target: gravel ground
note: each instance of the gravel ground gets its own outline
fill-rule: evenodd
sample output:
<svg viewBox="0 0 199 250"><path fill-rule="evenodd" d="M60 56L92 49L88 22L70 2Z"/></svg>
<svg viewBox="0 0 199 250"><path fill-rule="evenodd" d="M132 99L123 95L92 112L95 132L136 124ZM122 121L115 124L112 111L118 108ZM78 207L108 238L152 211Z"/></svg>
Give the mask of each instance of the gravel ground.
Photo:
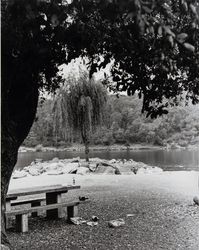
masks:
<svg viewBox="0 0 199 250"><path fill-rule="evenodd" d="M91 219L92 215L96 215L100 218L98 226L91 227L85 224L77 225L68 224L65 219L48 221L44 218L33 218L29 220L29 233L16 233L14 229L8 230L8 235L11 243L16 250L26 249L31 250L41 249L52 250L66 249L71 250L85 249L92 250L98 249L101 250L123 249L144 250L158 250L162 249L169 250L199 250L199 207L193 205L191 192L185 194L175 190L175 183L173 183L172 189L167 190L166 185L167 181L161 185L152 184L151 182L139 185L136 181L133 183L130 177L117 181L108 185L85 185L80 190L69 192L65 198L72 199L81 195L85 195L89 197L89 201L84 203L79 206L79 216L87 220ZM108 228L108 221L114 219L123 218L126 224L122 227L114 228ZM127 217L126 214L133 214L133 217Z"/></svg>

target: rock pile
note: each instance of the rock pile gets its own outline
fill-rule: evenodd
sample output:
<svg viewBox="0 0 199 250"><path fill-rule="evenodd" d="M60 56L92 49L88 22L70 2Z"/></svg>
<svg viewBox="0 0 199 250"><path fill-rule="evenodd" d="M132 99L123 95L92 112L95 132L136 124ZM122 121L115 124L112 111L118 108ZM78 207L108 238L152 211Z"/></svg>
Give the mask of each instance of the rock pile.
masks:
<svg viewBox="0 0 199 250"><path fill-rule="evenodd" d="M161 168L149 166L141 162L136 162L132 160L114 160L116 159L108 160L103 160L98 158L94 158L90 159L90 162L85 162L87 161L79 158L67 159L61 159L55 158L50 161L43 162L42 159L37 159L28 166L24 167L21 171L15 170L12 177L15 178L21 178L25 177L29 175L33 176L37 176L43 174L51 175L72 174L77 174L81 175L90 174L138 174L154 173L154 172L158 173L163 172Z"/></svg>

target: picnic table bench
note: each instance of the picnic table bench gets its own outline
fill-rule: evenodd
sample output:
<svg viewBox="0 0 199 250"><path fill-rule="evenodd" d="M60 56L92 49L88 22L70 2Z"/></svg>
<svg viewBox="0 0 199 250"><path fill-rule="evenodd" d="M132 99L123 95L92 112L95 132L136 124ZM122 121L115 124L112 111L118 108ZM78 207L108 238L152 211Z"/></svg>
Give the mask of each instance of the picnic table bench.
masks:
<svg viewBox="0 0 199 250"><path fill-rule="evenodd" d="M30 213L34 216L37 216L39 211L46 211L46 215L48 219L55 218L64 218L63 208L67 207L67 217L69 221L71 217L77 216L78 210L79 201L65 202L63 200L62 195L70 190L79 189L81 186L73 185L64 186L60 185L56 185L52 186L46 186L30 188L14 190L8 192L6 200L6 209L5 213L6 219L6 228L9 228L8 218L12 216L16 216L16 230L22 232L28 232L28 216ZM30 204L32 207L21 208L11 209L15 206L23 205L26 204ZM26 196L31 196L32 195L42 195L45 197L38 197L40 198L34 197L29 198Z"/></svg>

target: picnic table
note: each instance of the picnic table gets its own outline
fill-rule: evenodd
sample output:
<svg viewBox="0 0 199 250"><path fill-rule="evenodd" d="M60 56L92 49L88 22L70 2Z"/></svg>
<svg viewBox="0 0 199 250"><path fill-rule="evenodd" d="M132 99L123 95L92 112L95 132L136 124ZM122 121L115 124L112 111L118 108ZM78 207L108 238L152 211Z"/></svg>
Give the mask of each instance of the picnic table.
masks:
<svg viewBox="0 0 199 250"><path fill-rule="evenodd" d="M71 190L79 189L81 187L77 185L68 185L64 186L60 185L55 185L51 186L44 186L22 189L14 190L10 190L7 195L6 200L6 210L5 214L6 218L6 225L9 229L8 217L12 216L16 216L16 227L17 231L26 232L28 231L28 214L32 214L33 216L37 216L38 211L46 211L47 218L63 218L64 214L63 212L63 208L67 207L68 220L72 217L77 215L78 210L77 207L79 203L78 201L68 202L64 202L63 198L63 194L64 194ZM22 208L12 209L13 206L23 205L24 204L29 204L32 206L27 208ZM42 195L42 197L37 198L29 198L34 195ZM46 204L42 205L41 203L43 200Z"/></svg>

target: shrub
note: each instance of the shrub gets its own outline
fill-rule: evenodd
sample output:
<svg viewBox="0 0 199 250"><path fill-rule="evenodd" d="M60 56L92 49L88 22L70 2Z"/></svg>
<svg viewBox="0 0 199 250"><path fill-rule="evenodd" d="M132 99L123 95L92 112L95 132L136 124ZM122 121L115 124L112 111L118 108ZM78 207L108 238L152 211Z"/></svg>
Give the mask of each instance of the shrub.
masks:
<svg viewBox="0 0 199 250"><path fill-rule="evenodd" d="M128 148L129 146L130 148L130 146L129 142L127 142L123 145Z"/></svg>
<svg viewBox="0 0 199 250"><path fill-rule="evenodd" d="M154 145L161 146L165 145L164 144L162 139L158 136L156 136L154 141Z"/></svg>
<svg viewBox="0 0 199 250"><path fill-rule="evenodd" d="M38 152L42 152L43 150L43 145L41 144L39 144L35 147L35 151Z"/></svg>
<svg viewBox="0 0 199 250"><path fill-rule="evenodd" d="M188 145L188 141L184 140L180 140L178 141L178 145L180 145L182 147L186 147Z"/></svg>
<svg viewBox="0 0 199 250"><path fill-rule="evenodd" d="M114 144L115 140L114 139L112 133L108 133L104 135L102 139L103 146L104 145L108 146Z"/></svg>

